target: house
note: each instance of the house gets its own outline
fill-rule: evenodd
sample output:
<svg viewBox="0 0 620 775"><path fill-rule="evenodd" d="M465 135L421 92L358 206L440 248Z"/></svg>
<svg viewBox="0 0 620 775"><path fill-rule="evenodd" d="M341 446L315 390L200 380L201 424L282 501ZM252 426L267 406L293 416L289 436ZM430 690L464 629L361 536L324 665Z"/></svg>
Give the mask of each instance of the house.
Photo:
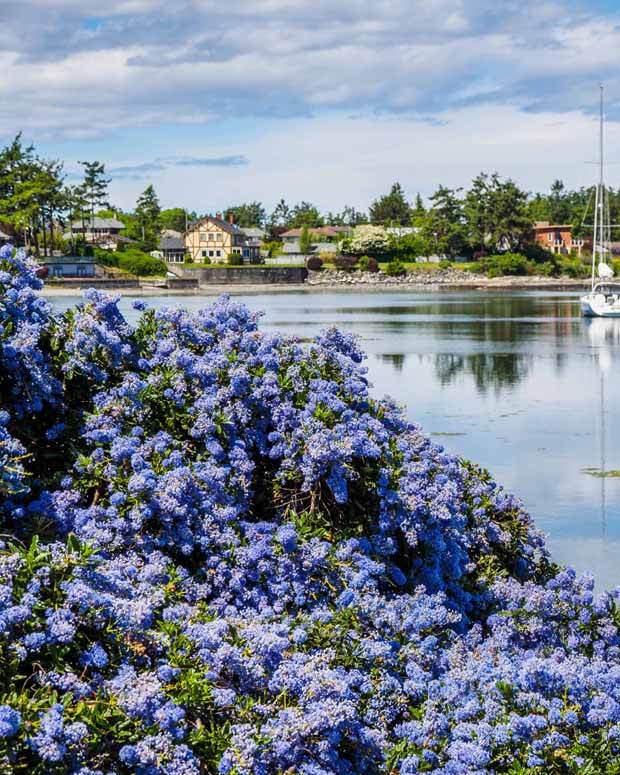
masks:
<svg viewBox="0 0 620 775"><path fill-rule="evenodd" d="M41 266L46 268L50 278L82 278L95 277L97 274L97 269L96 258L91 256L44 256L37 260Z"/></svg>
<svg viewBox="0 0 620 775"><path fill-rule="evenodd" d="M320 227L308 227L308 230L311 235L316 235L322 237L326 240L337 240L342 239L352 234L352 229L347 226L324 226ZM283 232L280 236L284 243L291 242L298 242L304 229L300 228L294 228Z"/></svg>
<svg viewBox="0 0 620 775"><path fill-rule="evenodd" d="M175 237L173 236L163 236L159 239L158 250L153 252L158 254L162 259L169 263L183 263L186 256L185 242L182 236Z"/></svg>
<svg viewBox="0 0 620 775"><path fill-rule="evenodd" d="M120 231L125 228L125 224L115 218L103 218L96 216L91 218L87 218L83 220L76 220L71 223L71 230L69 234L63 236L68 240L80 238L89 243L94 244L102 248L112 250L116 250L121 243L129 243L133 241L128 238L120 236Z"/></svg>
<svg viewBox="0 0 620 775"><path fill-rule="evenodd" d="M285 242L282 246L282 257L285 257L291 263L303 265L308 256L315 255L325 257L328 253L330 258L338 254L338 247L336 243L332 242L316 242L312 244L308 253L302 253L299 241L294 242Z"/></svg>
<svg viewBox="0 0 620 775"><path fill-rule="evenodd" d="M577 239L572 237L572 225L568 224L551 224L546 221L539 221L534 224L533 229L536 243L553 253L568 255L574 252L581 257L582 249L590 245L590 241L586 239Z"/></svg>
<svg viewBox="0 0 620 775"><path fill-rule="evenodd" d="M257 241L257 245L263 242L266 236L266 232L262 229L258 227L241 227L246 236L251 240Z"/></svg>
<svg viewBox="0 0 620 775"><path fill-rule="evenodd" d="M189 259L200 264L207 259L213 262L227 262L230 255L240 256L244 263L257 263L260 259L260 241L246 235L245 231L234 224L232 217L225 221L219 212L215 217L209 215L190 225L183 235L185 249Z"/></svg>

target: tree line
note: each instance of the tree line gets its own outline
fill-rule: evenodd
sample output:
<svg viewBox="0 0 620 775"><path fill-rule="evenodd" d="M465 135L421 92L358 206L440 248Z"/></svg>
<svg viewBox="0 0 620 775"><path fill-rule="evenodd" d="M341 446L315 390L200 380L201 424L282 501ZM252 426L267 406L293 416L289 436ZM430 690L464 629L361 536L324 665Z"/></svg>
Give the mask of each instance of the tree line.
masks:
<svg viewBox="0 0 620 775"><path fill-rule="evenodd" d="M554 181L548 193L531 193L520 188L513 180L484 172L477 175L466 190L440 185L425 204L419 193L410 202L399 182L394 183L389 191L372 202L366 213L346 204L341 211L324 213L313 203L303 200L293 205L281 198L271 212L259 201L237 204L224 210L224 218L231 216L240 227L261 227L267 234L267 239L277 240L285 230L305 227L309 230L327 225L355 227L365 223L396 227L416 227L410 241L417 241L418 252L430 252L449 256L464 255L478 256L499 251L519 251L533 242L532 225L537 220L572 224L576 235L587 235L589 227L586 214L592 195L591 187L568 191L561 180ZM101 161L80 161L83 179L73 184L67 181L61 161L41 159L33 145L25 145L20 133L0 153L0 224L37 255L46 254L62 242L61 235L73 221L85 225L96 215L116 218L124 223L123 234L134 240L145 250L153 250L163 229L182 231L202 214L177 207L162 209L154 185L148 185L138 198L133 209L126 212L111 205L105 166ZM611 220L620 218L620 190L609 190Z"/></svg>

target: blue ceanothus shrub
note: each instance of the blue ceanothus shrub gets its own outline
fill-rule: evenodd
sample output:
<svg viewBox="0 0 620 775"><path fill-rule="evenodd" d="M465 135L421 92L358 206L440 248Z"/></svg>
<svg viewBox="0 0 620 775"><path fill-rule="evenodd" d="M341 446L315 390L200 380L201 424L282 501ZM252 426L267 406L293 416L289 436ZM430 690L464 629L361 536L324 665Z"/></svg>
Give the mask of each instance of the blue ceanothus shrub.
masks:
<svg viewBox="0 0 620 775"><path fill-rule="evenodd" d="M0 772L48 775L348 774L602 773L620 771L620 621L614 595L594 596L592 582L551 564L541 537L517 500L498 487L485 472L441 450L393 404L371 398L360 352L351 338L331 329L306 346L280 335L261 333L251 312L225 297L196 314L173 309L144 311L135 327L124 321L115 300L91 290L77 309L55 315L39 295L35 267L23 255L3 247L0 260Z"/></svg>

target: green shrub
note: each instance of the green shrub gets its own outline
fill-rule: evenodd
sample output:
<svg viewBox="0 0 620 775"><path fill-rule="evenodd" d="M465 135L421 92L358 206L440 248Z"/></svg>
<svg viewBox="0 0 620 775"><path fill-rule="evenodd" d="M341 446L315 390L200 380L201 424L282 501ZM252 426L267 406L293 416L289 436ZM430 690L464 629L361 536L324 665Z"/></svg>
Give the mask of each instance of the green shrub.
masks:
<svg viewBox="0 0 620 775"><path fill-rule="evenodd" d="M444 270L446 269L450 269L452 265L451 261L446 259L442 259L438 264L439 268Z"/></svg>
<svg viewBox="0 0 620 775"><path fill-rule="evenodd" d="M389 276L395 277L398 276L402 276L406 274L406 268L402 262L398 260L393 260L386 264L384 268L384 272Z"/></svg>
<svg viewBox="0 0 620 775"><path fill-rule="evenodd" d="M556 263L551 261L547 261L540 264L536 264L534 270L536 274L541 276L548 277L555 276L558 271L558 267Z"/></svg>
<svg viewBox="0 0 620 775"><path fill-rule="evenodd" d="M135 275L141 276L164 275L167 273L167 267L165 261L153 257L148 254L133 248L120 252L118 259L118 266L125 271Z"/></svg>
<svg viewBox="0 0 620 775"><path fill-rule="evenodd" d="M373 273L378 271L378 263L376 259L370 256L364 255L357 261L357 266L361 271L365 272L369 272Z"/></svg>
<svg viewBox="0 0 620 775"><path fill-rule="evenodd" d="M523 249L522 254L528 259L538 264L550 262L557 265L557 256L553 252L546 250L543 246L538 243L530 243Z"/></svg>
<svg viewBox="0 0 620 775"><path fill-rule="evenodd" d="M240 254L232 253L228 255L228 265L233 266L240 266L244 264L243 256Z"/></svg>
<svg viewBox="0 0 620 775"><path fill-rule="evenodd" d="M591 263L578 258L565 257L559 262L558 273L562 275L577 279L588 277L591 273ZM613 271L616 271L615 266Z"/></svg>
<svg viewBox="0 0 620 775"><path fill-rule="evenodd" d="M486 270L488 277L492 278L502 276L521 276L526 275L532 272L534 268L534 264L527 259L523 254L506 253L499 255L493 255L486 258L480 262L482 267Z"/></svg>

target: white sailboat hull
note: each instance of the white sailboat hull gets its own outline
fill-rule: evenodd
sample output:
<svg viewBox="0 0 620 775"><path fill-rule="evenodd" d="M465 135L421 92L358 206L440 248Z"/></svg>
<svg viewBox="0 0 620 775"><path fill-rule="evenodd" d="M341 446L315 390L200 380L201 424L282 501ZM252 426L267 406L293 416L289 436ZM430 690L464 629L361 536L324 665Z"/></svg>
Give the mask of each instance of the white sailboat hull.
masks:
<svg viewBox="0 0 620 775"><path fill-rule="evenodd" d="M611 300L603 294L597 293L590 293L580 298L581 309L582 315L586 317L597 317L620 318L620 298Z"/></svg>

